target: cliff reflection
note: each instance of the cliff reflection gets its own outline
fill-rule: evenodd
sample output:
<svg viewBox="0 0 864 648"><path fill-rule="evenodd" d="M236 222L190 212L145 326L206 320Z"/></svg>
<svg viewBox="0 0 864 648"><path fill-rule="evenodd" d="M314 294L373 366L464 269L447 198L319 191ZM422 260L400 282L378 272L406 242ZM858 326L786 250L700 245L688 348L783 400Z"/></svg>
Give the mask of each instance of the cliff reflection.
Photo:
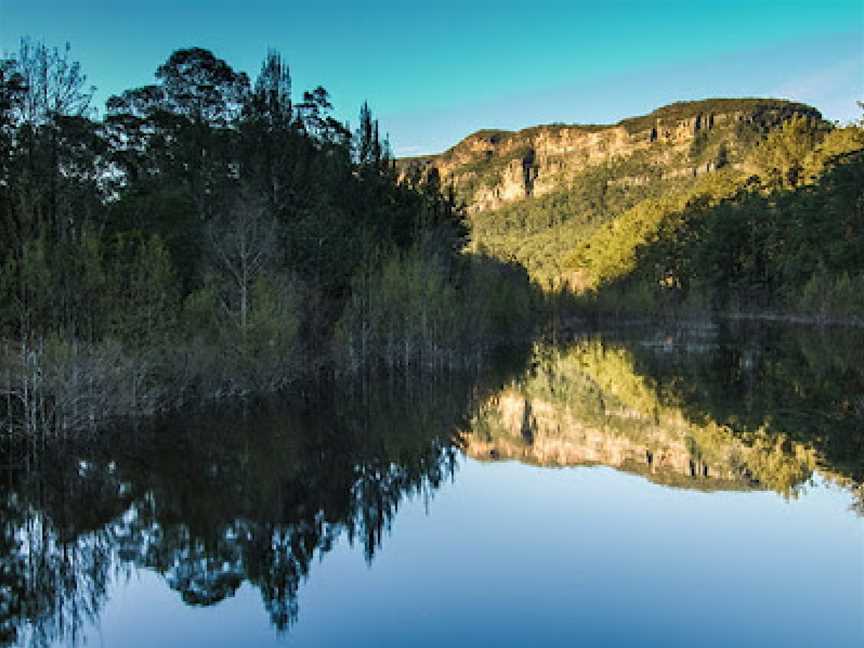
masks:
<svg viewBox="0 0 864 648"><path fill-rule="evenodd" d="M864 512L864 345L858 332L833 331L825 334L761 325L741 324L697 331L648 332L634 331L584 337L562 348L538 347L531 369L481 405L462 441L468 455L482 460L513 459L544 466L564 466L602 464L644 475L656 483L698 489L770 489L794 497L816 471L853 491L857 509Z"/></svg>

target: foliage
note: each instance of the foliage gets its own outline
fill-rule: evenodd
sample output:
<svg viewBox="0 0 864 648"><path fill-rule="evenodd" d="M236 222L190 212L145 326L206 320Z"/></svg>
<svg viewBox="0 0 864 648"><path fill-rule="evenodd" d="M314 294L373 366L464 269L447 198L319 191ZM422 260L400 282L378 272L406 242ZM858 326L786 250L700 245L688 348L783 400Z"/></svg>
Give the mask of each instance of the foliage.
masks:
<svg viewBox="0 0 864 648"><path fill-rule="evenodd" d="M753 121L759 130L763 132L797 114L808 114L818 119L822 116L814 109L807 105L778 99L755 99L741 98L727 99L720 98L704 100L676 102L660 108L647 115L622 120L618 125L623 126L631 133L648 130L656 125L658 120L668 123L678 122L713 113L728 113L741 112L753 115Z"/></svg>
<svg viewBox="0 0 864 648"><path fill-rule="evenodd" d="M496 210L477 214L472 219L472 233L479 249L486 250L500 258L517 260L528 268L532 277L544 284L561 282L565 274L563 261L567 253L603 225L634 205L651 197L659 197L673 188L688 183L689 179L663 179L661 170L646 155L637 153L626 157L615 157L603 163L590 166L571 180L567 188L507 205Z"/></svg>
<svg viewBox="0 0 864 648"><path fill-rule="evenodd" d="M430 279L418 271L404 290L436 298L436 312L447 313L449 331L475 325L493 336L497 325L476 318L498 314L448 308L443 295L458 301L459 282L473 276L460 256L468 238L463 214L454 194L431 176L397 179L388 143L367 104L362 106L356 131L334 119L328 92L319 86L294 99L289 69L278 53L269 51L254 81L205 48L177 49L155 71L154 83L109 97L104 118L97 121L90 110L91 89L70 54L24 41L17 55L0 63L0 228L0 338L19 350L6 390L17 397L1 406L8 420L23 421L28 434L98 426L124 411L131 415L170 409L198 399L271 391L335 368L327 363L342 310L358 301L358 276L390 276L418 250L445 270ZM72 426L55 411L79 389L64 379L34 387L33 381L49 372L84 368L108 379L93 386L91 396L114 400L102 414L76 418ZM146 408L130 405L127 396L142 386L141 380L161 387ZM399 309L389 309L383 317L402 317ZM48 353L54 347L73 350L66 354ZM362 357L364 366L384 359ZM386 280L375 289L390 290Z"/></svg>
<svg viewBox="0 0 864 648"><path fill-rule="evenodd" d="M519 266L503 264L487 257L465 256L453 262L424 250L422 246L388 259L375 273L363 268L355 278L352 298L337 325L335 353L343 367L350 371L376 364L406 369L412 367L451 368L474 364L487 348L523 339L530 331L535 295L526 273Z"/></svg>
<svg viewBox="0 0 864 648"><path fill-rule="evenodd" d="M864 140L856 127L834 130L816 144L818 137L803 119L793 119L755 148L746 166L763 175L747 177L730 167L702 177L687 190L655 200L643 201L594 233L565 259L565 266L573 272L580 286L594 290L593 303L631 311L661 312L671 307L736 309L767 308L809 312L822 318L861 316L854 288L864 270L861 262L864 239L861 223ZM826 302L820 305L814 294L821 289Z"/></svg>

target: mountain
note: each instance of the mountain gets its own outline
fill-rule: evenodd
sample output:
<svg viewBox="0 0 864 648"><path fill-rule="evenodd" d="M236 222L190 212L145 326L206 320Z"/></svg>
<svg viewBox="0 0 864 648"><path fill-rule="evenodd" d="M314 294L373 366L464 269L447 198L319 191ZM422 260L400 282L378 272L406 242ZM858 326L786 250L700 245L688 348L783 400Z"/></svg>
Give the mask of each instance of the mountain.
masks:
<svg viewBox="0 0 864 648"><path fill-rule="evenodd" d="M775 99L710 99L675 103L613 125L547 125L517 131L478 131L441 155L399 160L400 177L415 183L425 180L452 190L465 207L471 221L472 250L519 263L545 288L574 292L588 312L663 314L671 309L776 312L841 321L864 321L864 230L861 207L864 203L864 129L859 125L840 126L829 123L812 106Z"/></svg>
<svg viewBox="0 0 864 648"><path fill-rule="evenodd" d="M436 175L443 186L452 185L472 215L499 208L515 201L546 196L567 187L593 167L616 162L622 167L613 179L614 183L633 186L659 179L691 178L739 161L760 137L797 114L821 123L821 113L811 106L777 99L708 99L699 101L678 102L660 108L647 115L625 119L613 125L541 125L517 131L483 130L473 133L441 155L400 159L398 166L403 175L415 174Z"/></svg>

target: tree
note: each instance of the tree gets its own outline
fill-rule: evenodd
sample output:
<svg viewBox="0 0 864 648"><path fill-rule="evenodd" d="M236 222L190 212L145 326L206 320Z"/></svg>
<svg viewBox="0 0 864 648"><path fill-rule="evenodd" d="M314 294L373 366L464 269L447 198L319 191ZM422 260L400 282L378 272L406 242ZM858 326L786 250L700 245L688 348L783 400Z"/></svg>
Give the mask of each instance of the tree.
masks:
<svg viewBox="0 0 864 648"><path fill-rule="evenodd" d="M266 271L273 255L276 238L276 222L259 201L247 195L237 200L233 208L225 212L211 222L207 230L210 247L215 266L230 287L223 304L229 312L238 312L241 334L245 335L248 328L251 292L259 276Z"/></svg>
<svg viewBox="0 0 864 648"><path fill-rule="evenodd" d="M156 77L165 93L166 108L169 112L184 117L197 126L225 127L232 123L239 114L249 90L249 80L245 73L237 73L225 61L214 56L212 52L199 48L176 50L156 71Z"/></svg>
<svg viewBox="0 0 864 648"><path fill-rule="evenodd" d="M92 183L100 176L98 136L91 118L90 102L95 88L88 85L79 63L72 60L69 44L63 51L22 38L16 58L3 62L3 79L0 101L1 124L7 135L5 157L7 161L5 214L4 223L13 237L13 245L19 254L24 241L45 234L49 242L75 235L74 228L79 225L84 211L100 198L98 187ZM89 199L87 207L80 203L80 188ZM10 129L14 129L14 138L8 139Z"/></svg>
<svg viewBox="0 0 864 648"><path fill-rule="evenodd" d="M269 211L284 221L288 219L288 211L298 196L297 175L304 160L305 137L299 123L295 120L296 112L291 95L292 84L289 69L277 52L270 51L262 65L253 90L248 96L240 125L241 145L240 156L243 179L247 186L252 187L266 199Z"/></svg>
<svg viewBox="0 0 864 648"><path fill-rule="evenodd" d="M0 239L0 264L16 249L17 217L15 213L14 195L12 187L17 170L16 159L17 155L16 144L17 121L16 114L26 90L23 77L18 71L14 59L0 60L0 228L8 234Z"/></svg>
<svg viewBox="0 0 864 648"><path fill-rule="evenodd" d="M772 131L754 152L752 159L761 175L776 182L794 187L800 182L805 159L815 147L817 139L817 124L802 115L797 115L786 121L780 129Z"/></svg>
<svg viewBox="0 0 864 648"><path fill-rule="evenodd" d="M304 92L302 102L296 106L298 122L305 131L321 145L325 146L346 146L350 138L350 131L333 117L331 113L333 108L329 95L326 89L318 85L314 90Z"/></svg>

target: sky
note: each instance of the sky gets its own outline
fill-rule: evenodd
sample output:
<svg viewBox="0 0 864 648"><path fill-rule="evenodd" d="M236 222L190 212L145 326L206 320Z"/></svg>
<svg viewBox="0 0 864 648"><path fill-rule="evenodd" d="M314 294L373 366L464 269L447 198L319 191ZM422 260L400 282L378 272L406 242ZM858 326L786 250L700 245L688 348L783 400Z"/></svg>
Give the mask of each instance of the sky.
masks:
<svg viewBox="0 0 864 648"><path fill-rule="evenodd" d="M720 96L771 96L806 102L820 109L827 119L849 122L862 116L855 100L864 100L864 0L729 0L565 2L492 0L419 2L330 0L326 2L261 0L151 0L145 3L98 0L0 0L0 53L14 54L22 36L61 47L67 42L97 91L95 102L101 107L109 95L153 82L153 72L175 49L192 46L205 47L254 78L268 49L277 49L290 64L296 92L322 85L330 91L338 119L356 124L360 105L367 100L399 156L440 152L479 128L519 129L542 123L613 123L675 101Z"/></svg>

